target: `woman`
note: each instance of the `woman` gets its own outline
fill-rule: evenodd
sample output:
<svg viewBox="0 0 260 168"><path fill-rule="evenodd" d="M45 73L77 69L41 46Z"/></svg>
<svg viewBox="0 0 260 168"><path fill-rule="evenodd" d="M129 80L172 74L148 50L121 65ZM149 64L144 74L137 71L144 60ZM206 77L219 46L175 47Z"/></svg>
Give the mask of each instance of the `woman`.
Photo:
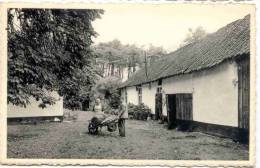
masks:
<svg viewBox="0 0 260 168"><path fill-rule="evenodd" d="M119 111L118 116L119 118L118 123L119 135L123 137L125 137L125 121L128 117L128 111L127 106L124 101L121 102L123 102L119 107Z"/></svg>
<svg viewBox="0 0 260 168"><path fill-rule="evenodd" d="M94 112L97 112L95 113L100 112L102 111L102 106L101 101L98 97L95 102L94 108Z"/></svg>
<svg viewBox="0 0 260 168"><path fill-rule="evenodd" d="M94 109L93 109L95 114L95 118L96 116L99 120L99 122L100 122L106 118L106 116L102 111L102 106L101 101L98 97L95 102Z"/></svg>

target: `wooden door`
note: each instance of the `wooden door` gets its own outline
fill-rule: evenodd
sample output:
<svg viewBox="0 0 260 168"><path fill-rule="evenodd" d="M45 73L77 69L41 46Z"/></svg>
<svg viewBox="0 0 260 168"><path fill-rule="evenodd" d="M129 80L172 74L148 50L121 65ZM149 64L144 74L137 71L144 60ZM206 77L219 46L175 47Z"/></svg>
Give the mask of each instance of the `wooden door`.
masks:
<svg viewBox="0 0 260 168"><path fill-rule="evenodd" d="M170 95L166 95L166 100L167 112L168 128L174 128L176 125L176 95L172 94L168 94Z"/></svg>
<svg viewBox="0 0 260 168"><path fill-rule="evenodd" d="M248 130L249 128L249 122L250 100L250 69L249 60L247 57L246 59L242 59L238 61L238 109L239 113L238 118L238 124L239 128L245 129Z"/></svg>
<svg viewBox="0 0 260 168"><path fill-rule="evenodd" d="M176 107L177 119L180 120L191 120L193 119L192 110L193 112L192 105L192 94L177 94L176 97Z"/></svg>

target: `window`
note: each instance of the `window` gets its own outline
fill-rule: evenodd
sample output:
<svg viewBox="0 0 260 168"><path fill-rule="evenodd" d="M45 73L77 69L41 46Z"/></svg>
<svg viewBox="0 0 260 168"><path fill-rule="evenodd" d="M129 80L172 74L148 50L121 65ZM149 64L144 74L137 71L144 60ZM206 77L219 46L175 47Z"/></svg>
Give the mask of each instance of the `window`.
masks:
<svg viewBox="0 0 260 168"><path fill-rule="evenodd" d="M158 82L157 93L161 93L162 91L162 79L159 79Z"/></svg>
<svg viewBox="0 0 260 168"><path fill-rule="evenodd" d="M162 79L159 79L158 82L158 86L161 86L162 84Z"/></svg>
<svg viewBox="0 0 260 168"><path fill-rule="evenodd" d="M151 89L151 85L152 85L150 81L149 83L149 91Z"/></svg>
<svg viewBox="0 0 260 168"><path fill-rule="evenodd" d="M162 92L162 88L163 87L159 86L157 88L157 93L161 93Z"/></svg>

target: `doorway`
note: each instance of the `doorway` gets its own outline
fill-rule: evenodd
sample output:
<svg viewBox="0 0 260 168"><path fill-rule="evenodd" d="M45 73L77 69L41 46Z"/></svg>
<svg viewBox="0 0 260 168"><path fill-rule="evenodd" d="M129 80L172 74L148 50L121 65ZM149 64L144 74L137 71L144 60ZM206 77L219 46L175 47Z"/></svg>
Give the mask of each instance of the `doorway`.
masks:
<svg viewBox="0 0 260 168"><path fill-rule="evenodd" d="M245 57L237 61L238 65L238 111L239 115L238 120L238 127L245 130L249 130L249 124L250 98L250 69L249 58L247 57Z"/></svg>
<svg viewBox="0 0 260 168"><path fill-rule="evenodd" d="M182 93L178 94L169 94L166 96L167 100L167 114L168 124L168 128L172 128L176 127L178 123L183 124L181 123L186 123L186 121L190 121L193 120L193 116L192 99L192 94L188 93Z"/></svg>
<svg viewBox="0 0 260 168"><path fill-rule="evenodd" d="M167 114L168 128L170 129L175 127L177 123L176 116L176 94L170 94L166 95L167 110Z"/></svg>
<svg viewBox="0 0 260 168"><path fill-rule="evenodd" d="M88 111L89 109L89 100L87 99L88 100L84 100L82 104L82 110L84 111Z"/></svg>

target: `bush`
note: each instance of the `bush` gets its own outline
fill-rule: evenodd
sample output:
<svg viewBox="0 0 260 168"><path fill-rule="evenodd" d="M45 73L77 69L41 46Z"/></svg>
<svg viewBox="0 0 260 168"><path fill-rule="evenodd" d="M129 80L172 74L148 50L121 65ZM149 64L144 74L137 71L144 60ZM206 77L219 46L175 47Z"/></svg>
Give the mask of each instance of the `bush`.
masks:
<svg viewBox="0 0 260 168"><path fill-rule="evenodd" d="M113 109L118 109L119 105L121 104L120 97L120 93L118 89L117 89L121 83L121 81L119 78L113 77L106 77L108 78L104 78L98 81L94 87L92 89L92 94L97 96L106 101L107 105L108 105Z"/></svg>
<svg viewBox="0 0 260 168"><path fill-rule="evenodd" d="M128 106L128 114L129 116L133 116L134 115L135 107L137 106L131 103L129 103Z"/></svg>
<svg viewBox="0 0 260 168"><path fill-rule="evenodd" d="M150 116L151 112L151 109L147 106L142 103L138 105L135 105L131 103L129 103L128 106L128 114L130 117L131 119L131 115L133 119L142 120L147 120L149 114Z"/></svg>
<svg viewBox="0 0 260 168"><path fill-rule="evenodd" d="M103 109L104 113L107 114L118 115L119 111L119 109L115 109L110 106L109 104L105 103L104 102Z"/></svg>

